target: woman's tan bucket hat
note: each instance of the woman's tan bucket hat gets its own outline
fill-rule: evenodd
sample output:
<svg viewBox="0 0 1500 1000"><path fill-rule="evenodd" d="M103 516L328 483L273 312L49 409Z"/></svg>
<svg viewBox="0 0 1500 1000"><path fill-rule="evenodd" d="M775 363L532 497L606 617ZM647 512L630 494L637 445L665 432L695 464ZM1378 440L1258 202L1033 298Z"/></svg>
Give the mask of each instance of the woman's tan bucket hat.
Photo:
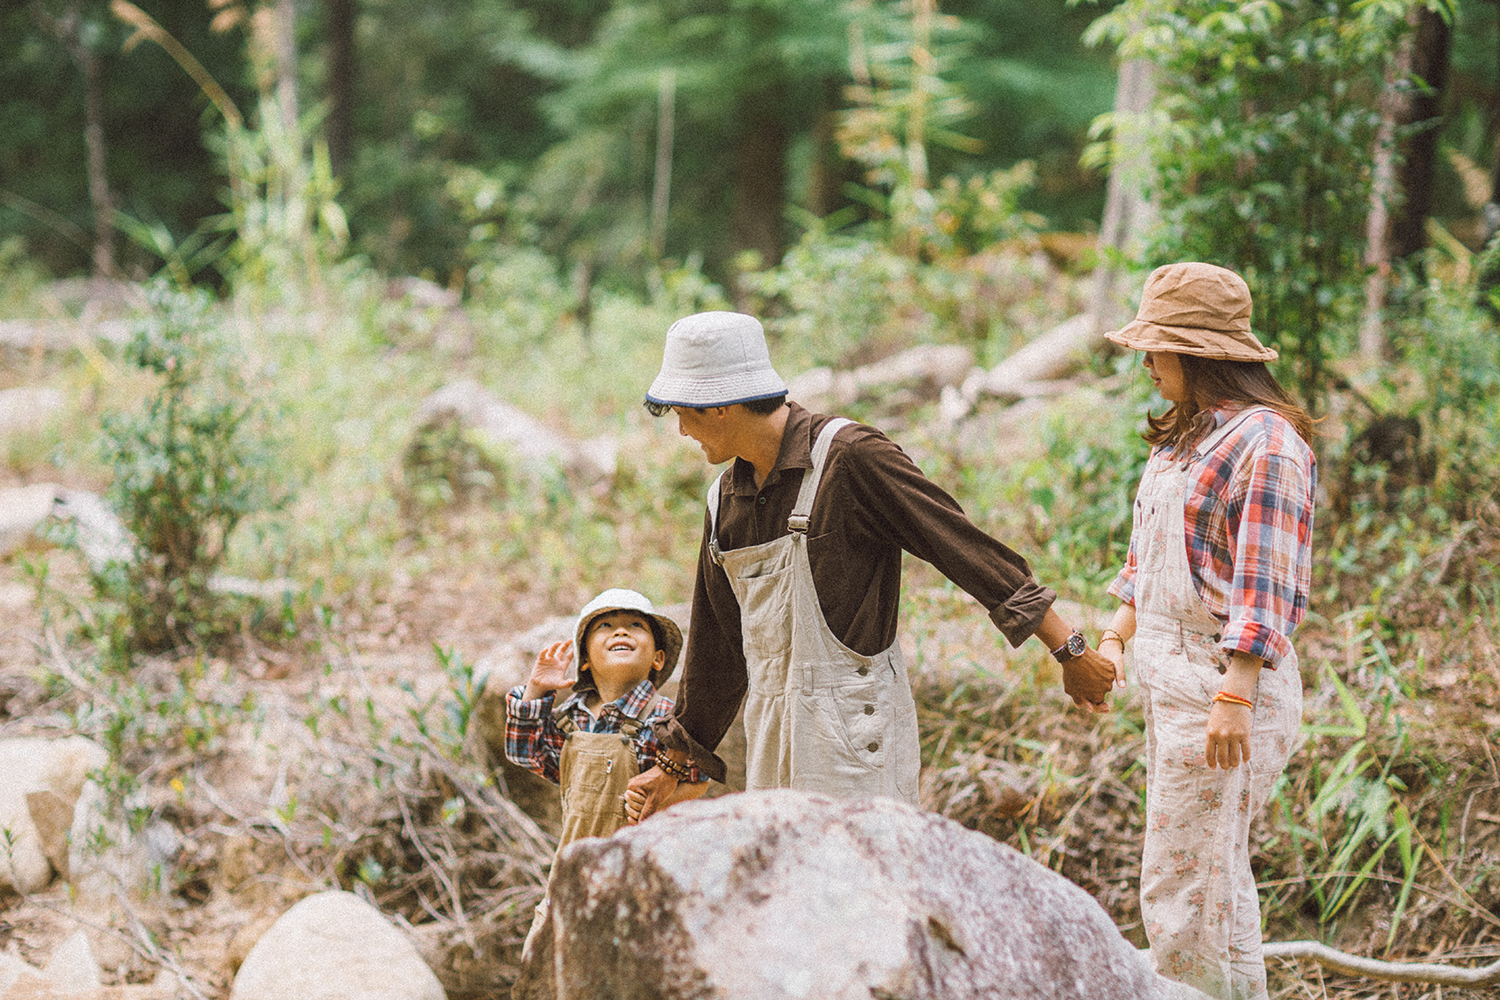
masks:
<svg viewBox="0 0 1500 1000"><path fill-rule="evenodd" d="M1205 262L1184 262L1160 266L1147 278L1136 319L1118 331L1106 333L1106 338L1131 350L1166 352L1237 361L1271 361L1278 357L1277 351L1262 344L1251 330L1252 297L1245 281L1234 272Z"/></svg>

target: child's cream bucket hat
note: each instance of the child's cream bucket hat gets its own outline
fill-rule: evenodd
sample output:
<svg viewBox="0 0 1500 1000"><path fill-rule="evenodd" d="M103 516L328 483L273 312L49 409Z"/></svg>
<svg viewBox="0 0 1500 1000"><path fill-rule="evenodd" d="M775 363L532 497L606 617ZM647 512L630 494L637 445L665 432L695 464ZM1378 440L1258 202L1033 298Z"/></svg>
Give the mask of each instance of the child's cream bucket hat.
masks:
<svg viewBox="0 0 1500 1000"><path fill-rule="evenodd" d="M620 588L612 588L601 593L588 602L580 612L575 631L575 651L580 668L580 678L585 670L585 637L588 629L594 619L609 611L624 610L640 612L654 622L658 645L666 654L663 666L652 674L652 683L659 687L670 676L676 665L683 643L680 628L669 616L657 613L651 601L636 591Z"/></svg>

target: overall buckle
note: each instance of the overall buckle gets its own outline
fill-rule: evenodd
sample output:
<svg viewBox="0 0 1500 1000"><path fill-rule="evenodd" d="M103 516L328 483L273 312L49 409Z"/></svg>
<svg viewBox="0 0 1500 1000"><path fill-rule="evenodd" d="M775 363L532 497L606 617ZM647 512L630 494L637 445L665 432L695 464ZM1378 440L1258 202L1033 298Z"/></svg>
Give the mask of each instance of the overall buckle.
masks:
<svg viewBox="0 0 1500 1000"><path fill-rule="evenodd" d="M789 531L805 535L808 531L810 520L810 515L803 515L793 514L788 517L788 527Z"/></svg>

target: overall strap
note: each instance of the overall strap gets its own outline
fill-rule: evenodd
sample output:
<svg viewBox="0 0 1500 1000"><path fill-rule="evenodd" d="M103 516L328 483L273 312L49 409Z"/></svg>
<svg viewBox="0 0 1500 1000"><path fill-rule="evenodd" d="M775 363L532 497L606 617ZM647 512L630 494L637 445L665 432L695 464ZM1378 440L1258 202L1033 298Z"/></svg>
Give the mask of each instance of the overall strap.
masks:
<svg viewBox="0 0 1500 1000"><path fill-rule="evenodd" d="M659 692L654 692L651 698L646 701L634 714L623 712L620 727L620 731L623 741L632 742L646 727L646 721L661 697Z"/></svg>
<svg viewBox="0 0 1500 1000"><path fill-rule="evenodd" d="M721 491L721 484L724 477L729 471L728 467L714 481L709 488L706 501L710 520L710 531L709 535L710 555L715 564L722 566L722 553L717 540L717 521Z"/></svg>
<svg viewBox="0 0 1500 1000"><path fill-rule="evenodd" d="M1205 437L1194 449L1195 453L1200 456L1205 456L1225 438L1230 432L1255 414L1262 412L1275 412L1273 408L1265 406L1255 406L1240 412Z"/></svg>
<svg viewBox="0 0 1500 1000"><path fill-rule="evenodd" d="M834 437L842 428L855 422L846 418L834 418L827 423L821 431L812 449L812 467L804 477L792 512L788 519L788 531L805 535L810 521L810 514L822 474L824 465Z"/></svg>

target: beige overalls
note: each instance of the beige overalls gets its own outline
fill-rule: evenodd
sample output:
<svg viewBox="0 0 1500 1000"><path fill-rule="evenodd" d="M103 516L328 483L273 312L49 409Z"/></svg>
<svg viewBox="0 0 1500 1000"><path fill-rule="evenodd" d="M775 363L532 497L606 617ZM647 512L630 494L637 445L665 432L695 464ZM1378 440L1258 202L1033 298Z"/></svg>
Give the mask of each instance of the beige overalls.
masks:
<svg viewBox="0 0 1500 1000"><path fill-rule="evenodd" d="M747 789L794 788L848 797L888 796L915 803L920 762L916 712L898 642L872 657L853 652L832 634L823 616L810 567L806 533L833 435L853 421L834 419L825 425L812 448L812 468L805 473L788 525L791 534L760 544L727 551L718 549L717 532L720 480L708 490L711 555L725 572L739 603L748 681L744 713L747 742Z"/></svg>
<svg viewBox="0 0 1500 1000"><path fill-rule="evenodd" d="M1184 504L1196 458L1208 454L1227 433L1257 410L1234 415L1200 444L1193 462L1176 461L1159 452L1151 458L1138 491L1134 515L1136 636L1135 663L1143 690L1147 743L1147 817L1141 879L1142 913L1156 971L1217 997L1245 1000L1267 996L1258 899L1249 850L1250 826L1294 750L1301 716L1302 688L1295 652L1290 652L1272 669L1261 669L1255 693L1249 764L1226 770L1206 767L1206 722L1230 655L1219 647L1223 625L1196 594L1187 557Z"/></svg>
<svg viewBox="0 0 1500 1000"><path fill-rule="evenodd" d="M558 715L557 724L566 737L559 761L563 822L557 853L573 841L585 837L607 837L628 824L623 796L631 779L641 772L634 744L659 697L654 695L633 715L623 712L618 732L586 732L578 729L569 715ZM523 961L531 959L547 914L550 898L550 890L537 906L532 926L523 945Z"/></svg>

